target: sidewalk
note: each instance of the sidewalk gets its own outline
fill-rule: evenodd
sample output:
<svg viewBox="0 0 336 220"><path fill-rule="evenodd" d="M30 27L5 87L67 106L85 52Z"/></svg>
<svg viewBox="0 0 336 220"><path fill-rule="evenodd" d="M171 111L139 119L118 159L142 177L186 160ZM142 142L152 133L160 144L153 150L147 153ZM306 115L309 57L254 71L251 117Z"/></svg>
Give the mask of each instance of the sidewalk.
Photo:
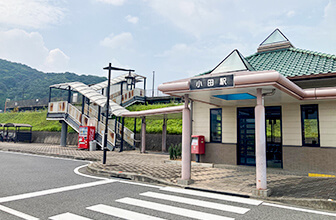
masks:
<svg viewBox="0 0 336 220"><path fill-rule="evenodd" d="M101 162L103 155L102 151L91 151L78 150L76 146L62 147L54 145L31 143L14 143L0 142L0 150L54 156L93 161L87 168L88 172L111 177L118 177L147 182L178 186L177 181L180 177L181 173L181 165L177 162L173 162L169 161L169 155L153 152L142 154L138 151L124 151L123 153L107 151L107 162L104 166ZM292 173L277 169L268 169L267 173L268 188L272 190L271 196L267 198L260 198L263 200L270 200L322 209L336 210L336 202L330 200L336 200L336 178L314 178ZM204 164L204 166L197 166L192 163L191 175L194 182L187 188L195 188L203 190L215 191L221 193L227 193L252 197L251 193L255 186L255 167L220 165L213 167L205 167L210 164Z"/></svg>

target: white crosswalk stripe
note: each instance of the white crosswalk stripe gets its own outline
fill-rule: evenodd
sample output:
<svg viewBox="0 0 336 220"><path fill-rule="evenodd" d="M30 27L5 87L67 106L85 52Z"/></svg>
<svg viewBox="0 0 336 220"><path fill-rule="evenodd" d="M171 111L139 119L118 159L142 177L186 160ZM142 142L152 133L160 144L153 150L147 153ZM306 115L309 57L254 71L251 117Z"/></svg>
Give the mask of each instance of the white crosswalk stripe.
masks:
<svg viewBox="0 0 336 220"><path fill-rule="evenodd" d="M239 205L228 205L219 202L224 201L231 201L237 203L252 205L253 207L262 203L262 201L225 195L193 190L188 190L179 188L167 187L160 187L161 192L154 192L150 191L138 194L143 198L138 199L127 197L115 200L119 205L124 204L128 205L128 208L121 208L109 205L101 204L86 207L86 209L91 211L96 212L113 217L129 220L164 220L164 218L153 216L147 213L143 213L134 210L129 210L132 206L149 210L153 210L158 211L155 213L168 213L168 215L174 215L197 219L235 220L232 215L245 215L251 208L239 207ZM84 217L69 212L61 214L48 218L54 220L91 220L88 218ZM173 202L173 205L169 205L161 203L162 200ZM191 206L190 208L185 208L179 207L179 204L185 204ZM154 202L146 200L146 198L150 198L155 199ZM223 211L218 215L218 211L214 214L211 214L217 210ZM180 195L170 195L169 192L173 192ZM195 206L200 207L201 211L197 210ZM184 195L189 195L189 198L185 198ZM201 200L206 197L208 201ZM223 216L227 214L231 216Z"/></svg>
<svg viewBox="0 0 336 220"><path fill-rule="evenodd" d="M194 205L207 208L216 209L223 211L231 212L240 214L244 214L250 210L251 209L245 208L243 208L235 206L227 205L211 202L204 201L196 199L192 199L176 196L158 193L152 192L148 192L144 193L141 193L140 195L149 197L157 199L161 199L176 202L192 205Z"/></svg>
<svg viewBox="0 0 336 220"><path fill-rule="evenodd" d="M87 209L105 214L121 218L129 220L164 220L164 219L147 215L131 211L113 207L101 204L93 206L90 207L87 207Z"/></svg>
<svg viewBox="0 0 336 220"><path fill-rule="evenodd" d="M84 217L74 214L68 212L66 213L65 213L51 217L49 217L49 219L54 220L93 220L85 217Z"/></svg>
<svg viewBox="0 0 336 220"><path fill-rule="evenodd" d="M116 200L116 202L124 203L125 204L132 205L140 207L168 213L170 214L174 214L186 217L187 217L204 220L202 219L230 220L232 220L235 218L231 218L203 212L191 210L188 209L171 206L143 200L135 199L126 197L121 199Z"/></svg>
<svg viewBox="0 0 336 220"><path fill-rule="evenodd" d="M159 190L161 190L169 192L173 192L183 194L208 198L222 200L233 202L241 203L251 205L260 205L263 201L245 198L238 197L225 195L221 194L212 193L194 190L186 189L171 187L164 187Z"/></svg>

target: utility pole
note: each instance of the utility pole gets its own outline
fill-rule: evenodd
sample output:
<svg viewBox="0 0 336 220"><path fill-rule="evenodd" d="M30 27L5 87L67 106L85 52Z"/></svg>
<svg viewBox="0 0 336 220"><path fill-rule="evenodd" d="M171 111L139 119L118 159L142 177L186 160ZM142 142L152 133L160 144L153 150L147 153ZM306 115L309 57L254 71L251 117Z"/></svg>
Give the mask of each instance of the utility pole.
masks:
<svg viewBox="0 0 336 220"><path fill-rule="evenodd" d="M155 71L153 71L153 76L152 89L152 97L154 97L154 89L155 75Z"/></svg>

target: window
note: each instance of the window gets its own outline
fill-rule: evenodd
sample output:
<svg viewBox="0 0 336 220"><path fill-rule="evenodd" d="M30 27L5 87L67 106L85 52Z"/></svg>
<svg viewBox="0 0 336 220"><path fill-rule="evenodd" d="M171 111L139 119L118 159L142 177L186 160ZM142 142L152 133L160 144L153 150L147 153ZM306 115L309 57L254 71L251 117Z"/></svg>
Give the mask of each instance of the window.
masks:
<svg viewBox="0 0 336 220"><path fill-rule="evenodd" d="M302 136L302 145L305 146L313 146L320 147L319 132L318 109L318 105L301 105L301 116Z"/></svg>
<svg viewBox="0 0 336 220"><path fill-rule="evenodd" d="M210 142L217 142L221 143L222 141L222 109L210 109Z"/></svg>

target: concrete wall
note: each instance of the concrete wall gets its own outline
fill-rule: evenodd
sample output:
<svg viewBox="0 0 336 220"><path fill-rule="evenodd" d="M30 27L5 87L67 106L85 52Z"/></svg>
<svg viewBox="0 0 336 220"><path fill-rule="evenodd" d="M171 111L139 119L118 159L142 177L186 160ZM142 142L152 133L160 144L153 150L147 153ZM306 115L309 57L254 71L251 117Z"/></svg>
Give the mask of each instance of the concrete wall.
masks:
<svg viewBox="0 0 336 220"><path fill-rule="evenodd" d="M32 142L34 143L38 143L55 144L59 145L60 143L61 132L53 132L37 131L33 131L32 138ZM146 134L146 150L161 151L162 147L161 145L162 141L162 134ZM167 149L172 144L176 145L177 144L181 143L182 137L181 135L172 135L168 134L167 137ZM77 145L78 143L78 134L76 133L68 133L67 136L67 144L70 145ZM136 134L136 139L140 141L140 134ZM138 145L140 144L139 142Z"/></svg>
<svg viewBox="0 0 336 220"><path fill-rule="evenodd" d="M162 151L162 134L146 134L146 150L153 151ZM182 143L182 135L177 135L167 134L167 140L166 138L167 145L166 143L167 149L173 144L174 145ZM136 134L136 140L141 140L140 134ZM137 142L137 148L141 147L140 146L140 142Z"/></svg>
<svg viewBox="0 0 336 220"><path fill-rule="evenodd" d="M32 134L32 142L35 143L57 144L60 145L60 142L61 132L55 132L37 131L33 131ZM77 145L78 143L78 133L68 133L67 136L67 145Z"/></svg>

